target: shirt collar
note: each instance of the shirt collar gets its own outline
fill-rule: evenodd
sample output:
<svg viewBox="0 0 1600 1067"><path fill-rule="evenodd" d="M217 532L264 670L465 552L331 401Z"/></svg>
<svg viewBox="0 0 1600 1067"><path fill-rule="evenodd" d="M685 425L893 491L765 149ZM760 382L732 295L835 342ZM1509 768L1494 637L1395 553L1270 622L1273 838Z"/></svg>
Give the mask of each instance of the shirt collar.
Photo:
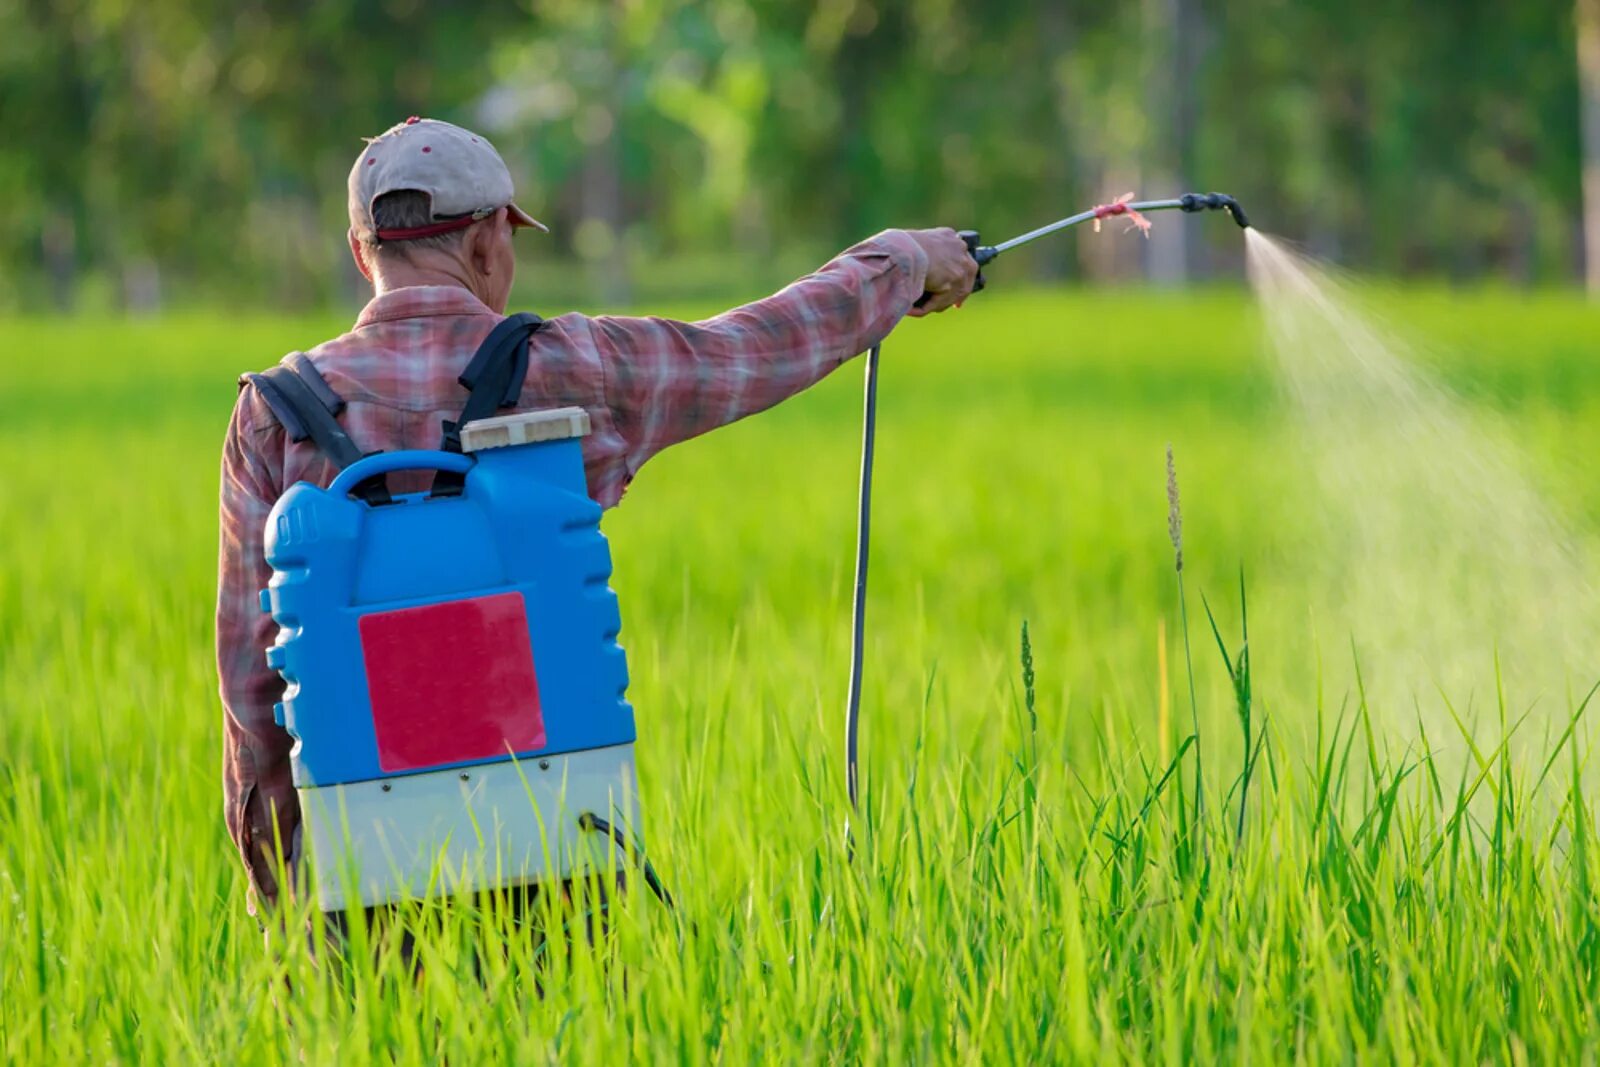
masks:
<svg viewBox="0 0 1600 1067"><path fill-rule="evenodd" d="M362 310L356 321L356 329L381 322L432 316L493 315L493 311L468 290L462 287L445 285L405 287L387 291L374 297Z"/></svg>

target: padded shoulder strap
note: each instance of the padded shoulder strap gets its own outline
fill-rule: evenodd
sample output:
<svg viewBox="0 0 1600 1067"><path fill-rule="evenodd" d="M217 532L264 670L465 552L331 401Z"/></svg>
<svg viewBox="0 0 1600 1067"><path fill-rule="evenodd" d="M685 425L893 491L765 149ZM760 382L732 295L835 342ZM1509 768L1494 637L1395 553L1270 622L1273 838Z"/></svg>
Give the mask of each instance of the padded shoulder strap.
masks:
<svg viewBox="0 0 1600 1067"><path fill-rule="evenodd" d="M294 441L312 440L323 454L341 469L362 458L362 453L339 425L334 417L344 404L316 371L309 359L298 353L287 362L249 377Z"/></svg>
<svg viewBox="0 0 1600 1067"><path fill-rule="evenodd" d="M294 352L287 358L287 362L301 380L312 392L329 414L336 417L344 411L346 403L327 383L309 357L304 352Z"/></svg>
<svg viewBox="0 0 1600 1067"><path fill-rule="evenodd" d="M458 380L470 393L459 420L444 422L441 450L453 452L461 452L460 427L475 420L492 416L499 408L516 406L527 373L529 337L543 325L543 320L533 313L519 313L499 322L481 344Z"/></svg>
<svg viewBox="0 0 1600 1067"><path fill-rule="evenodd" d="M244 374L240 379L241 388L247 383L253 385L278 421L284 428L291 441L298 442L306 440L309 436L309 430L299 416L298 411L275 382L277 367L268 372Z"/></svg>
<svg viewBox="0 0 1600 1067"><path fill-rule="evenodd" d="M261 373L246 376L259 391L292 440L298 442L310 439L339 470L347 467L365 456L335 419L346 403L326 382L304 353L294 353L286 362ZM372 504L388 503L390 499L384 480L380 478L363 482L357 493Z"/></svg>
<svg viewBox="0 0 1600 1067"><path fill-rule="evenodd" d="M519 313L503 320L495 326L481 344L458 381L469 390L468 402L456 421L444 420L440 450L457 453L462 452L460 428L474 421L491 416L500 408L517 405L527 372L529 338L544 324L540 316L530 313ZM432 496L451 496L461 493L465 482L464 475L442 470L436 473L432 490Z"/></svg>

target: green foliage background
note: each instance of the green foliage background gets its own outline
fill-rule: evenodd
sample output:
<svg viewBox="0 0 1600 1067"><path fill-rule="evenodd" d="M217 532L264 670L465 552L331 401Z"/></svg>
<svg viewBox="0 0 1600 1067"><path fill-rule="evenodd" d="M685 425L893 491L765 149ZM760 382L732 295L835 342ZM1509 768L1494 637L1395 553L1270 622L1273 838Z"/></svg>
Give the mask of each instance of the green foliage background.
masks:
<svg viewBox="0 0 1600 1067"><path fill-rule="evenodd" d="M493 135L519 177L525 203L555 224L556 238L537 248L545 303L673 292L681 256L719 264L718 276L782 282L789 269L885 226L951 223L1010 233L1128 190L1162 196L1190 186L1235 192L1267 229L1303 239L1347 264L1392 272L1540 279L1570 278L1579 263L1578 97L1571 0L1413 4L1308 0L1150 0L1137 4L875 0L487 0L445 5L403 0L140 0L17 0L0 8L0 305L108 307L243 297L258 305L316 306L359 291L342 247L344 174L366 136L417 112L473 125ZM1121 277L1152 269L1138 254L1059 245L1030 259L1039 276ZM1205 277L1236 265L1236 243L1206 231L1181 250L1179 274Z"/></svg>

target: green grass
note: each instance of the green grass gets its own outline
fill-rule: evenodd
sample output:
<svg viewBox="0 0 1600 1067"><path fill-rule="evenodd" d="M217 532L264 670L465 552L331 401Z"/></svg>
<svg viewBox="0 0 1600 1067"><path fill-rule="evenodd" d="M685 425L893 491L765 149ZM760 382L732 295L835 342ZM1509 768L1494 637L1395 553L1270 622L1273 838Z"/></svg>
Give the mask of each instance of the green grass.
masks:
<svg viewBox="0 0 1600 1067"><path fill-rule="evenodd" d="M221 823L219 717L211 658L217 451L238 375L337 330L338 320L0 322L0 1058L12 1062L505 1062L966 1060L979 1062L1584 1061L1600 1053L1600 880L1582 726L1564 738L1590 678L1565 693L1451 694L1462 728L1417 737L1418 708L1365 705L1345 676L1346 636L1321 627L1308 563L1318 515L1244 297L1219 291L1187 295L986 294L959 313L902 328L885 350L863 742L865 808L853 867L843 852L842 728L859 409L857 365L785 407L659 457L608 519L632 673L648 848L681 903L677 917L634 893L599 953L490 954L486 981L472 979L464 942L494 935L459 912L425 942L426 978L396 980L393 958L355 970L349 995L315 976L298 944L270 953L244 907L243 878ZM1600 526L1600 484L1579 474L1600 446L1600 374L1592 310L1562 296L1431 292L1388 297L1456 388L1512 420L1543 486L1592 533ZM1177 449L1205 790L1204 819L1195 819L1190 713L1167 526L1163 448ZM1169 736L1158 737L1157 627L1164 623L1171 667ZM1235 686L1218 646L1243 678L1239 567L1249 575L1249 679ZM1242 705L1259 749L1241 831ZM1513 728L1534 741L1513 759L1499 742ZM1417 678L1418 705L1441 700Z"/></svg>

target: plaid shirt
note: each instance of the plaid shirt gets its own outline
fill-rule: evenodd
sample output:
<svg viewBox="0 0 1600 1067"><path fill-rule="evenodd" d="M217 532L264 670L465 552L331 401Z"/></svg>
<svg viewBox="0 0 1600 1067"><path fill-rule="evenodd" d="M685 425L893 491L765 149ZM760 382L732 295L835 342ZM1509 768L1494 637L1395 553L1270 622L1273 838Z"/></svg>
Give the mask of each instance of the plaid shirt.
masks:
<svg viewBox="0 0 1600 1067"><path fill-rule="evenodd" d="M589 492L603 507L615 506L643 462L662 449L769 407L805 389L888 334L923 290L927 256L904 231L887 231L846 251L815 273L762 300L695 324L654 318L559 316L533 335L521 410L573 405L587 409L593 428L582 444ZM274 841L281 841L291 866L298 858L299 806L290 771L291 738L272 718L284 682L265 662L264 651L275 639L276 624L259 610L257 596L270 577L262 543L267 515L285 488L300 480L326 487L337 471L309 442L291 443L255 388L244 381L222 447L217 655L224 715L224 817L258 895L271 903L278 895ZM458 417L467 397L456 378L499 317L462 287L412 287L386 292L369 302L350 332L307 353L331 387L347 401L341 424L364 451L436 448L444 419ZM391 487L402 492L425 488L428 475L413 472L391 477Z"/></svg>

